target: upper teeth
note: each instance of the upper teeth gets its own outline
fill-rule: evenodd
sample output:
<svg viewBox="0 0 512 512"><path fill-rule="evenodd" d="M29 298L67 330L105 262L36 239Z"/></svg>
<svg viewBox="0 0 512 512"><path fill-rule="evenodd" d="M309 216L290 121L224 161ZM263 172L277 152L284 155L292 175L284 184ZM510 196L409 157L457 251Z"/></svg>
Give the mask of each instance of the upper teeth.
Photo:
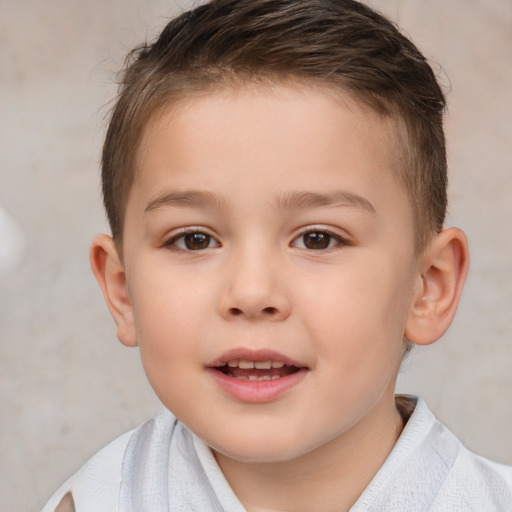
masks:
<svg viewBox="0 0 512 512"><path fill-rule="evenodd" d="M227 365L232 368L237 367L243 369L251 369L255 368L258 369L262 369L281 368L286 365L280 361L274 361L270 360L264 361L254 361L241 359L239 360L231 360L227 362Z"/></svg>

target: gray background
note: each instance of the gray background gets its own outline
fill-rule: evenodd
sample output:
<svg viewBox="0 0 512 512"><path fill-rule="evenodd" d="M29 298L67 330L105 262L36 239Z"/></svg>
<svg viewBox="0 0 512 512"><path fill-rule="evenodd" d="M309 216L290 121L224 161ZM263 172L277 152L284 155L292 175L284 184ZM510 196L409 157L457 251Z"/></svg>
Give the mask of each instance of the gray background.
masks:
<svg viewBox="0 0 512 512"><path fill-rule="evenodd" d="M127 349L116 342L114 328L88 265L88 245L95 234L106 230L99 194L98 163L108 101L115 95L114 77L127 51L147 37L152 38L172 14L190 4L185 0L174 1L109 0L0 0L0 209L0 282L0 511L18 512L38 509L58 485L104 444L160 408L144 378L136 349ZM431 347L416 349L404 366L398 389L424 396L435 411L473 450L503 462L512 463L512 136L512 1L503 0L377 0L370 2L397 20L430 59L443 65L442 80L450 88L447 126L451 179L449 225L458 225L468 233L472 254L472 267L458 316L445 338Z"/></svg>

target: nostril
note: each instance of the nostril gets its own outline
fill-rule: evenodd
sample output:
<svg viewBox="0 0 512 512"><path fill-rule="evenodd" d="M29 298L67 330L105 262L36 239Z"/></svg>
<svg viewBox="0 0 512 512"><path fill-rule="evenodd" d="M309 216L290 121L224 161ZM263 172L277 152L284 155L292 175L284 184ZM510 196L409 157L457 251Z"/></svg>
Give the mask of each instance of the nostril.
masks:
<svg viewBox="0 0 512 512"><path fill-rule="evenodd" d="M274 316L278 313L278 309L274 307L266 307L261 310L262 315ZM232 307L229 311L230 315L235 316L239 316L244 314L244 310L236 307Z"/></svg>

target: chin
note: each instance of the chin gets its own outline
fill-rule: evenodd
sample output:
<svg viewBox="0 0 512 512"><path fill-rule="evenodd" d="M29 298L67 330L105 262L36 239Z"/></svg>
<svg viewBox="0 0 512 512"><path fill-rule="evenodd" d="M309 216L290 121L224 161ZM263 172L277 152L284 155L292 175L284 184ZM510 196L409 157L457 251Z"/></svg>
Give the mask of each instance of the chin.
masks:
<svg viewBox="0 0 512 512"><path fill-rule="evenodd" d="M293 439L289 437L282 439L276 438L275 435L266 435L260 432L258 436L251 436L245 435L241 437L235 436L230 437L226 442L210 442L206 441L213 451L238 462L249 463L277 463L290 461L310 451L302 443L299 439Z"/></svg>

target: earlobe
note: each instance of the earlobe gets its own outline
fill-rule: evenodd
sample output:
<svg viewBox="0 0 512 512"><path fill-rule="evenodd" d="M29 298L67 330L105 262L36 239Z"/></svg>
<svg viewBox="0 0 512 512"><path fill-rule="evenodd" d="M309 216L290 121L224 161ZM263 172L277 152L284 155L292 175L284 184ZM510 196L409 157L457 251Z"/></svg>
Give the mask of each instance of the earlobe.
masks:
<svg viewBox="0 0 512 512"><path fill-rule="evenodd" d="M102 291L109 310L117 326L117 335L119 340L124 344L128 346L137 346L137 341L133 318L133 310L128 291L124 266L120 257L114 240L110 237L106 235L99 235L93 241L90 251L90 261L93 272L99 284Z"/></svg>
<svg viewBox="0 0 512 512"><path fill-rule="evenodd" d="M438 340L445 332L453 320L460 298L469 267L469 256L466 235L456 227L444 230L435 236L424 252L422 258L423 270L418 277L417 288L414 296L405 331L405 337L415 344L424 345L430 344Z"/></svg>

